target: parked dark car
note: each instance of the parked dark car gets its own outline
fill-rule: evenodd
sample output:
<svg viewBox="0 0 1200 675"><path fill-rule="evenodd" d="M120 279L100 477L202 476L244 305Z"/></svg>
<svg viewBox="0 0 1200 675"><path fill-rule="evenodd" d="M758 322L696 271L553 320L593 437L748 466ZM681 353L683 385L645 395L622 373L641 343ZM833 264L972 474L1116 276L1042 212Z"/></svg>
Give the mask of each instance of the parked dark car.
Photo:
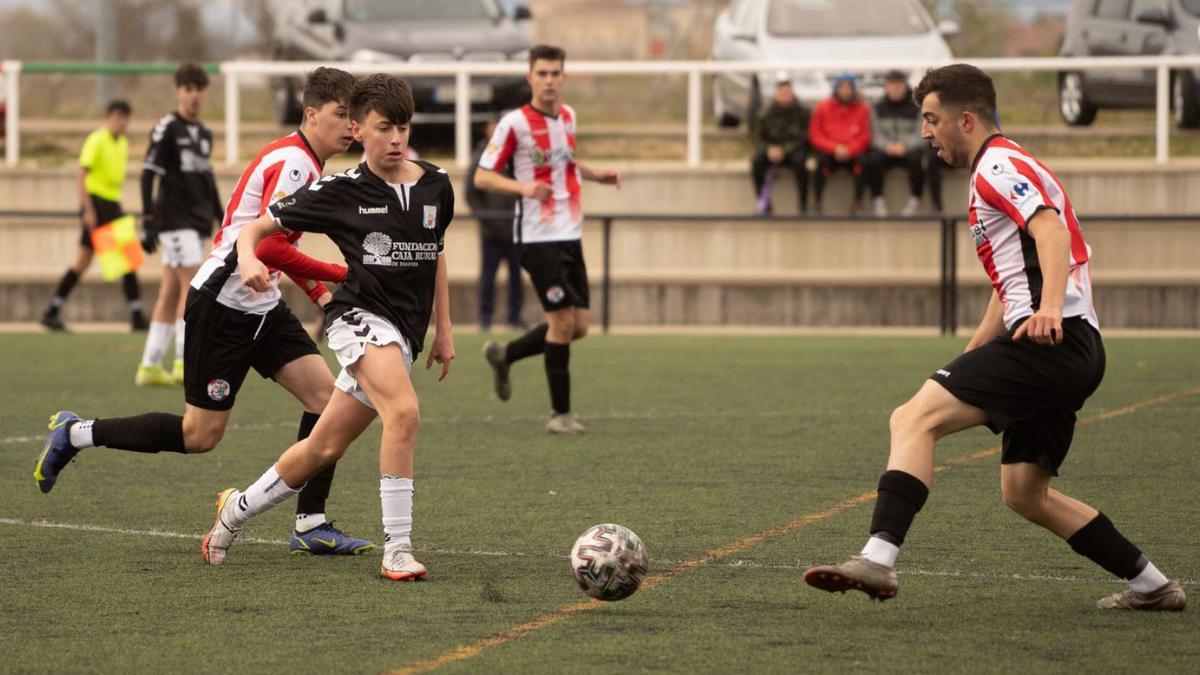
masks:
<svg viewBox="0 0 1200 675"><path fill-rule="evenodd" d="M454 61L525 61L532 44L529 29L531 13L523 4L510 12L496 0L306 0L277 4L274 57L279 60L352 61L363 63L424 63ZM481 124L503 110L520 106L528 100L529 90L523 76L473 77L471 81L472 122ZM454 77L408 77L413 88L417 123L454 123ZM302 80L294 76L272 80L276 116L282 124L297 124L301 118L300 89Z"/></svg>
<svg viewBox="0 0 1200 675"><path fill-rule="evenodd" d="M1089 56L1200 55L1200 0L1072 0L1061 51L1062 56ZM1067 124L1081 126L1092 124L1100 109L1155 107L1156 75L1154 69L1113 71L1066 71L1058 74L1060 115ZM1178 69L1171 72L1171 104L1176 124L1183 129L1200 127L1200 69Z"/></svg>

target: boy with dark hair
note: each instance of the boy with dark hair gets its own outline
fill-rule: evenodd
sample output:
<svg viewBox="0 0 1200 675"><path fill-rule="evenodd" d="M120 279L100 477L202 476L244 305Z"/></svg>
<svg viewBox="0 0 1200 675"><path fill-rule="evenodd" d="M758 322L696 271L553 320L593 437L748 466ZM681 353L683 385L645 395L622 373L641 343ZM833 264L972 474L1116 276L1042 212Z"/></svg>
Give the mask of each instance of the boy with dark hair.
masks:
<svg viewBox="0 0 1200 675"><path fill-rule="evenodd" d="M51 301L39 323L51 330L61 331L66 329L59 315L62 307L70 293L90 264L94 255L92 232L96 227L111 222L125 214L120 203L128 158L128 142L125 134L131 114L131 107L125 100L110 101L106 109L104 126L88 135L80 152L78 181L82 229L76 261L63 276ZM131 271L122 278L122 287L129 305L132 330L144 330L149 326L143 313L136 271Z"/></svg>
<svg viewBox="0 0 1200 675"><path fill-rule="evenodd" d="M243 173L235 189L212 252L191 281L186 307L185 416L155 412L133 417L78 421L73 412L59 412L52 420L52 432L34 474L42 490L48 493L67 461L80 449L98 445L128 451L204 453L214 448L223 436L236 396L250 368L274 380L295 396L304 409L297 437L303 439L311 432L334 387L333 377L314 343L283 300L278 287L280 272L287 273L319 306L331 298L322 281L342 281L347 268L309 258L295 248L299 234L270 236L257 246L256 255L272 267L269 283L261 292L249 292L238 275L235 245L245 224L259 217L271 203L319 179L325 160L347 149L353 136L346 106L356 80L344 71L321 67L309 74L305 84L305 111L300 129L265 146ZM348 537L326 520L325 507L334 473L332 464L314 477L300 494L290 550L297 553L328 554L359 554L374 548L370 541Z"/></svg>
<svg viewBox="0 0 1200 675"><path fill-rule="evenodd" d="M199 64L183 63L174 74L178 109L159 120L152 132L144 163L141 185L143 205L143 246L149 253L162 246L162 279L141 361L135 377L136 386L170 386L182 383L184 354L184 313L185 289L203 259L204 240L211 235L214 220L223 220L223 211L211 166L212 134L197 118L210 80ZM176 350L173 372L168 374L160 364L173 332L175 336ZM159 180L158 195L154 196L154 183L156 176Z"/></svg>
<svg viewBox="0 0 1200 675"><path fill-rule="evenodd" d="M1001 492L1005 503L1019 515L1065 540L1071 548L1115 576L1129 580L1129 588L1097 601L1098 609L1184 610L1186 599L1180 583L1168 580L1099 510L1049 487L1069 449L1079 409L1100 384L1105 368L1105 353L1092 300L1089 248L1067 193L1053 173L1021 147L997 132L995 125L995 91L990 77L974 66L957 64L928 71L915 92L923 117L922 135L950 166L971 166L969 219L979 256L995 288L983 319L962 355L930 376L918 392L891 414L891 454L880 482L868 541L860 553L841 565L811 567L805 574L806 583L827 591L861 590L877 600L894 597L899 589L894 564L912 522L927 499L932 482L935 441L981 424L1002 435Z"/></svg>
<svg viewBox="0 0 1200 675"><path fill-rule="evenodd" d="M515 361L543 353L552 408L546 431L557 434L580 434L586 430L571 414L569 360L571 343L586 336L589 325L589 284L581 245L582 221L580 185L583 179L620 187L620 173L614 170L596 171L575 160L576 115L573 109L562 102L564 51L556 46L538 45L530 51L530 70L526 77L532 89L532 102L503 116L479 163L473 182L479 189L522 197L516 204L515 240L521 247L522 265L529 273L548 320L507 344L489 342L484 345L484 356L493 369L495 394L503 402L512 396L508 370ZM498 173L512 159L514 179Z"/></svg>
<svg viewBox="0 0 1200 675"><path fill-rule="evenodd" d="M219 566L243 525L252 518L287 499L324 468L339 459L350 444L379 416L383 426L380 449L380 492L385 543L381 577L407 582L423 578L428 570L412 556L413 455L419 417L417 396L409 376L414 357L422 350L431 311L436 317L436 332L425 368L441 363L440 381L446 376L454 356L444 244L445 232L453 217L454 195L447 173L430 163L405 159L413 107L411 88L398 77L379 73L360 81L350 99L350 112L367 159L357 167L321 180L272 205L266 214L246 225L237 244L238 270L248 289L263 290L269 286L268 268L256 256L256 245L273 232L323 232L339 246L350 269L326 308L328 342L342 367L333 394L311 435L290 447L257 481L243 491L230 488L218 494L216 520L200 547L204 563Z"/></svg>

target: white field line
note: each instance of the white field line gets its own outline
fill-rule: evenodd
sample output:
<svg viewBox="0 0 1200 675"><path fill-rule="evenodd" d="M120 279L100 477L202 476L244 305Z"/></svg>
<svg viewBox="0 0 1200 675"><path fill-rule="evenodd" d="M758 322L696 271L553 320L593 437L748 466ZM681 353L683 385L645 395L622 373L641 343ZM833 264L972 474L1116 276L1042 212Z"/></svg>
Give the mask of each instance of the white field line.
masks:
<svg viewBox="0 0 1200 675"><path fill-rule="evenodd" d="M708 419L725 417L743 419L749 418L812 417L824 414L828 411L810 409L805 411L794 410L778 411L755 411L731 413L706 413L679 411L667 412L644 411L631 413L617 412L579 416L580 421L642 421L703 418ZM426 426L453 425L457 426L474 423L487 424L501 422L537 423L546 421L545 416L498 415L429 417L422 417L421 424ZM298 424L298 419L270 422L236 423L228 425L226 429L232 431L290 428L294 429ZM43 442L46 437L45 433L30 436L12 436L0 438L0 446L20 443Z"/></svg>
<svg viewBox="0 0 1200 675"><path fill-rule="evenodd" d="M102 534L179 539L199 541L204 535L158 530L144 530L81 524L61 523L45 520L26 520L0 517L0 525L57 529ZM1106 582L1121 583L1119 579L1039 574L948 571L914 569L898 571L903 576L918 576L1008 580L1013 581L1044 581L1060 583L1087 583ZM541 555L518 552L454 549L417 546L416 551L437 555L477 557L510 557L538 559L568 560L568 555ZM747 559L737 559L719 563L713 562L704 565L710 567L740 568L779 571L803 571L814 563L768 563ZM248 537L239 537L239 543L281 546L288 544L288 540ZM657 566L673 567L682 561L654 559L653 563ZM1194 580L1179 580L1182 585L1189 586L1197 585L1200 581Z"/></svg>

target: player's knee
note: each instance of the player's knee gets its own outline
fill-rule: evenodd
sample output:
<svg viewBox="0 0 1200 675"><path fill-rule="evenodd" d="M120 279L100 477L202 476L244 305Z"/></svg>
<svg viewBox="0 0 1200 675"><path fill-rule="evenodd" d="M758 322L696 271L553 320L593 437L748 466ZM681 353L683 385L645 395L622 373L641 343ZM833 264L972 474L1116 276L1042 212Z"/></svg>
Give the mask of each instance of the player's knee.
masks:
<svg viewBox="0 0 1200 675"><path fill-rule="evenodd" d="M1045 494L1005 485L1002 489L1002 497L1005 504L1010 510L1028 520L1036 520L1042 512L1045 504Z"/></svg>
<svg viewBox="0 0 1200 675"><path fill-rule="evenodd" d="M223 433L224 429L220 427L211 427L207 428L198 427L191 429L190 433L185 433L185 447L188 454L200 454L212 451L219 443L223 437Z"/></svg>
<svg viewBox="0 0 1200 675"><path fill-rule="evenodd" d="M415 435L420 419L419 405L416 399L409 401L402 402L389 406L388 410L381 414L384 424L400 433L410 433Z"/></svg>
<svg viewBox="0 0 1200 675"><path fill-rule="evenodd" d="M589 329L589 325L584 322L576 322L573 333L573 340L579 340L587 336Z"/></svg>
<svg viewBox="0 0 1200 675"><path fill-rule="evenodd" d="M890 417L889 422L890 430L892 435L907 433L919 430L920 413L916 404L910 400L894 409Z"/></svg>

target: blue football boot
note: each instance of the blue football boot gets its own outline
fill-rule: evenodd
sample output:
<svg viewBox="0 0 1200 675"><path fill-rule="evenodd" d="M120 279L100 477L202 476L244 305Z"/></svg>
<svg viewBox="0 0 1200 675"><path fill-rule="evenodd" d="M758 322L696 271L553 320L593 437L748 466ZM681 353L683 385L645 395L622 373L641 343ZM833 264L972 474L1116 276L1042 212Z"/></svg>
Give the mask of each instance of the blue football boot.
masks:
<svg viewBox="0 0 1200 675"><path fill-rule="evenodd" d="M69 429L72 423L80 421L81 417L70 411L59 411L50 417L49 432L42 451L38 457L35 466L34 477L42 493L48 493L52 490L61 471L75 456L80 451L69 443Z"/></svg>
<svg viewBox="0 0 1200 675"><path fill-rule="evenodd" d="M290 543L290 553L294 555L359 555L364 554L374 549L375 545L368 540L355 538L348 536L335 527L331 520L304 532L294 531Z"/></svg>

